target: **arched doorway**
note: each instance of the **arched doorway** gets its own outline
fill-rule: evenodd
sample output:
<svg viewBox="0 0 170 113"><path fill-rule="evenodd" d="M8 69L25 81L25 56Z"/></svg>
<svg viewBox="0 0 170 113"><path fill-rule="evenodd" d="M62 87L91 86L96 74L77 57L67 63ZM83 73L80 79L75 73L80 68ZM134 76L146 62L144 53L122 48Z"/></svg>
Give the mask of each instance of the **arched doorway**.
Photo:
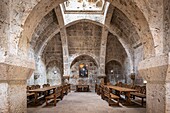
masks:
<svg viewBox="0 0 170 113"><path fill-rule="evenodd" d="M86 84L93 85L93 87L96 82L98 73L98 66L95 60L94 58L93 60L93 57L86 55L81 55L77 57L71 62L70 68L71 72L70 73L70 83L75 84Z"/></svg>
<svg viewBox="0 0 170 113"><path fill-rule="evenodd" d="M121 64L119 64L121 63L115 60L113 60L109 62L106 64L106 74L107 82L111 83L112 84L116 84L117 82L121 82L125 83L126 79L124 75L123 74L123 69Z"/></svg>

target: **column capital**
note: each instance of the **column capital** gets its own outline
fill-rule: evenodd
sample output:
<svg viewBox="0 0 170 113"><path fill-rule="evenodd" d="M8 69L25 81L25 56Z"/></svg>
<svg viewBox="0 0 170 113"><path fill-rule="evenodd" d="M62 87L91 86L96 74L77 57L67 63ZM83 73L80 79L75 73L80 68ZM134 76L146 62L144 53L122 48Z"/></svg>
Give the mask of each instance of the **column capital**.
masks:
<svg viewBox="0 0 170 113"><path fill-rule="evenodd" d="M101 74L96 77L98 78L105 78L106 76L106 74Z"/></svg>
<svg viewBox="0 0 170 113"><path fill-rule="evenodd" d="M146 80L149 82L153 83L154 82L162 82L169 81L170 79L170 77L168 77L167 72L169 68L168 67L170 66L169 63L170 65L169 60L169 55L162 55L160 56L152 57L148 59L146 59L140 62L139 65L138 70L139 68L139 75L140 75Z"/></svg>
<svg viewBox="0 0 170 113"><path fill-rule="evenodd" d="M35 63L33 61L29 61L21 59L20 59L17 57L7 57L5 61L0 63L0 79L1 81L8 80L8 81L11 80L27 80L32 74L35 68Z"/></svg>

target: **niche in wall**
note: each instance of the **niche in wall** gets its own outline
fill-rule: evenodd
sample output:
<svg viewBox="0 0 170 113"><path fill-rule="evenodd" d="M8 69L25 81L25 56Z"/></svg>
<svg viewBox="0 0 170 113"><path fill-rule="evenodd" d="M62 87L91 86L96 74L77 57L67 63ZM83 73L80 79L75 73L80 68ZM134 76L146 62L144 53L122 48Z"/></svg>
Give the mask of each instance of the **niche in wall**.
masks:
<svg viewBox="0 0 170 113"><path fill-rule="evenodd" d="M107 80L105 81L112 83L112 84L116 84L118 82L123 82L124 84L125 80L125 76L123 74L123 70L122 66L118 61L112 60L110 61L106 64L106 72Z"/></svg>
<svg viewBox="0 0 170 113"><path fill-rule="evenodd" d="M62 82L62 78L61 74L62 74L57 62L55 61L53 61L49 63L47 67L47 83L51 85L60 85Z"/></svg>
<svg viewBox="0 0 170 113"><path fill-rule="evenodd" d="M98 67L96 61L91 57L87 55L84 55L80 56L74 59L71 64L70 71L71 69L70 78L70 83L73 84L95 84L97 77L98 71Z"/></svg>

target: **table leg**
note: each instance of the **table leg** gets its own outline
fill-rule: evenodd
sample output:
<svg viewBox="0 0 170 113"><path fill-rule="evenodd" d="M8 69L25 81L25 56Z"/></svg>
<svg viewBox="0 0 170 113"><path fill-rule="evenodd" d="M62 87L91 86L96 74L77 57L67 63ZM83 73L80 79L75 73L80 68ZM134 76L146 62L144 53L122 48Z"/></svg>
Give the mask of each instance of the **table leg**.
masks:
<svg viewBox="0 0 170 113"><path fill-rule="evenodd" d="M76 86L76 90L78 93L78 86Z"/></svg>
<svg viewBox="0 0 170 113"><path fill-rule="evenodd" d="M115 90L115 94L120 97L120 93L122 92L118 91Z"/></svg>
<svg viewBox="0 0 170 113"><path fill-rule="evenodd" d="M126 100L126 104L130 105L131 104L130 93L131 92L126 92L125 94L126 98L125 96Z"/></svg>
<svg viewBox="0 0 170 113"><path fill-rule="evenodd" d="M37 104L38 94L39 93L35 92L35 97L34 102L35 106Z"/></svg>

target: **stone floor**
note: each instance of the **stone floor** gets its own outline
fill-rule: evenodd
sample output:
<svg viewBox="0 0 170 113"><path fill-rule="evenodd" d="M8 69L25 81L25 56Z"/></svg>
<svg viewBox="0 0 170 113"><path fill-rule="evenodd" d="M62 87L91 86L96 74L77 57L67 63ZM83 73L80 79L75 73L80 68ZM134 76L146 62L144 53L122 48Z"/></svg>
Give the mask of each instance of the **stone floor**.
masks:
<svg viewBox="0 0 170 113"><path fill-rule="evenodd" d="M118 106L120 107L114 106L110 107L106 101L101 99L97 94L91 92L87 93L72 92L67 95L67 97L66 95L62 101L58 101L57 105L55 106L51 105L53 104L51 102L50 105L46 106L45 103L40 106L36 107L28 107L28 113L146 113L146 108L139 106L140 105L134 106L122 106L124 105Z"/></svg>

